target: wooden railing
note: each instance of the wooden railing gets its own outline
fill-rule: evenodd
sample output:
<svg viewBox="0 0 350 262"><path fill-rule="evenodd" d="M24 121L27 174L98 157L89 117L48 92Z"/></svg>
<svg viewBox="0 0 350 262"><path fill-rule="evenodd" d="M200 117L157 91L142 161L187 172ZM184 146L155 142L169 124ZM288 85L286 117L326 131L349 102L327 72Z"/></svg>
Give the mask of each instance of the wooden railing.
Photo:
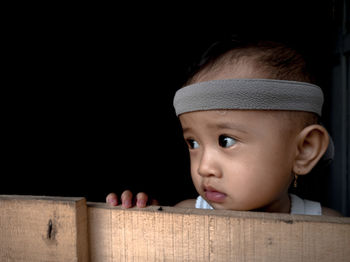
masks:
<svg viewBox="0 0 350 262"><path fill-rule="evenodd" d="M86 203L85 198L40 197L12 195L10 196L0 196L0 261L135 261L270 261L284 261L333 262L350 261L350 218L340 217L310 216L248 212L206 210L153 206L142 209L133 208L126 210L119 207L110 207L103 203Z"/></svg>

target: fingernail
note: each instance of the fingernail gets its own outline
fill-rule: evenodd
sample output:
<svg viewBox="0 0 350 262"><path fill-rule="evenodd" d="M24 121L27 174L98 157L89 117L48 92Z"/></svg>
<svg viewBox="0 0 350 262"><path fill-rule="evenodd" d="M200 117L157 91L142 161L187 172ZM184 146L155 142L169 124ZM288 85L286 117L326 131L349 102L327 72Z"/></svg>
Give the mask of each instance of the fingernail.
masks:
<svg viewBox="0 0 350 262"><path fill-rule="evenodd" d="M123 202L123 206L127 208L131 207L131 201L127 200L126 200L124 201Z"/></svg>
<svg viewBox="0 0 350 262"><path fill-rule="evenodd" d="M108 198L107 201L108 204L111 205L116 205L116 200L112 198Z"/></svg>
<svg viewBox="0 0 350 262"><path fill-rule="evenodd" d="M146 203L145 201L141 199L142 200L137 200L137 206L139 207L143 207L147 204Z"/></svg>

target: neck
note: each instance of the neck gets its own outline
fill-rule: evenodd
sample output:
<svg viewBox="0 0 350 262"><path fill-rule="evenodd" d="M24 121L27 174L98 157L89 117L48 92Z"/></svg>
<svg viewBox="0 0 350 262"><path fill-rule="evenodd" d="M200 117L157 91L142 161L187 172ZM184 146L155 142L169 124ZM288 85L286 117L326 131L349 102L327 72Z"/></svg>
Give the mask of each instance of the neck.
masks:
<svg viewBox="0 0 350 262"><path fill-rule="evenodd" d="M288 194L284 194L284 196L280 198L266 206L263 207L256 210L255 211L269 212L276 213L290 213L291 205L289 194L287 193Z"/></svg>

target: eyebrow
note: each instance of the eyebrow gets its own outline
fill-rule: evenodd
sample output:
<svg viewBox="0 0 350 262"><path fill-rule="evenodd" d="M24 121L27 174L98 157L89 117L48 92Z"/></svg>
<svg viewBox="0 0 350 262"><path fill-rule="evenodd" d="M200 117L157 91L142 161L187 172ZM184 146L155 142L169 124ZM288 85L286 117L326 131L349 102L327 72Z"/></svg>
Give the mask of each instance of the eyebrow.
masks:
<svg viewBox="0 0 350 262"><path fill-rule="evenodd" d="M241 126L231 123L223 122L225 123L209 124L208 126L209 128L218 129L229 129L238 131L242 133L247 133L247 131Z"/></svg>
<svg viewBox="0 0 350 262"><path fill-rule="evenodd" d="M183 133L185 133L191 131L191 128L190 127L186 127L184 128L183 129Z"/></svg>
<svg viewBox="0 0 350 262"><path fill-rule="evenodd" d="M213 129L229 129L238 131L242 133L249 133L240 126L232 123L218 123L216 124L207 124L208 128ZM186 127L184 128L183 129L183 133L185 133L190 131L193 129L190 127Z"/></svg>

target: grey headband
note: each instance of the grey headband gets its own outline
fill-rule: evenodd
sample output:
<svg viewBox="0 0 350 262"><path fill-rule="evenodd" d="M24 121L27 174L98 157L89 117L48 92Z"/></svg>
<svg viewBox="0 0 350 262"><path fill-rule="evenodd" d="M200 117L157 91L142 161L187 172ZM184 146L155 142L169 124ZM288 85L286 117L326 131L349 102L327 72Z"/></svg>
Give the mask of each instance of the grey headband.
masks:
<svg viewBox="0 0 350 262"><path fill-rule="evenodd" d="M177 91L174 98L174 105L177 117L183 113L197 111L221 109L273 110L283 110L312 112L321 115L323 100L323 94L321 88L310 83L282 80L260 79L225 79L223 80L215 80L196 83L182 88Z"/></svg>

